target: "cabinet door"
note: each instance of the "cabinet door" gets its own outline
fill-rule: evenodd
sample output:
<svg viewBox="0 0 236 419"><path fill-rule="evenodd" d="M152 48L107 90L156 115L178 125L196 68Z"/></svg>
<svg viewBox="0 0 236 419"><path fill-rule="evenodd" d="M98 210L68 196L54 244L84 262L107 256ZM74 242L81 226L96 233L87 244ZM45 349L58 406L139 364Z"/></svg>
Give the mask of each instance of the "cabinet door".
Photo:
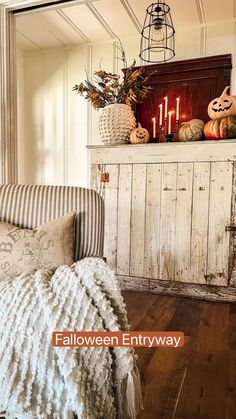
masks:
<svg viewBox="0 0 236 419"><path fill-rule="evenodd" d="M230 224L231 218L231 205L232 189L233 167L233 162L217 162L211 164L209 200L209 212L208 235L208 244L207 265L206 282L209 284L224 285L228 285L229 280L228 276L229 246L230 234L225 231L225 227Z"/></svg>
<svg viewBox="0 0 236 419"><path fill-rule="evenodd" d="M230 234L225 231L225 226L231 223L231 205L233 166L232 162L189 162L180 163L106 165L103 169L109 173L109 181L104 188L105 210L105 248L104 253L111 268L115 269L119 275L203 284L222 285L228 284Z"/></svg>
<svg viewBox="0 0 236 419"><path fill-rule="evenodd" d="M160 279L194 283L218 285L227 285L229 281L228 274L229 250L229 234L225 230L225 226L230 223L231 215L232 173L232 162L197 162L195 163L167 163L162 165L161 205L160 238Z"/></svg>

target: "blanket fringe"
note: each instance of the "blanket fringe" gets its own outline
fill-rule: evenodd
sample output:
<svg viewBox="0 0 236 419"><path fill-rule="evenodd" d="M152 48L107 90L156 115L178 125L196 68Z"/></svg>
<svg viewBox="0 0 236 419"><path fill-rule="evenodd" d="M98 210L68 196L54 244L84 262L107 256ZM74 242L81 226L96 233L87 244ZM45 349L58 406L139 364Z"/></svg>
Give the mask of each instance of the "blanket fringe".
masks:
<svg viewBox="0 0 236 419"><path fill-rule="evenodd" d="M136 366L127 374L126 379L119 382L116 388L118 405L118 419L136 419L136 416L143 407L143 402L141 389L140 378L139 372Z"/></svg>

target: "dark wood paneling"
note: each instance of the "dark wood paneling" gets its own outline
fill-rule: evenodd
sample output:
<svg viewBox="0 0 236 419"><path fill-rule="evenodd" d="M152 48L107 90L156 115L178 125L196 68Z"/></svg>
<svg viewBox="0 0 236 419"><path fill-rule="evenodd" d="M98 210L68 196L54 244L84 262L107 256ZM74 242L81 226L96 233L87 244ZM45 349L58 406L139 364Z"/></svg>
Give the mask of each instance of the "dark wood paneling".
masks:
<svg viewBox="0 0 236 419"><path fill-rule="evenodd" d="M176 110L176 97L180 97L180 123L194 118L198 118L207 122L209 119L207 112L208 103L215 97L220 95L226 85L230 85L230 79L232 64L231 54L223 55L161 64L144 66L144 75L150 77L146 83L153 89L144 102L136 106L136 117L139 122L152 133L152 119L155 115L158 121L159 111L159 104L164 102L164 97L168 96L169 105L168 110Z"/></svg>

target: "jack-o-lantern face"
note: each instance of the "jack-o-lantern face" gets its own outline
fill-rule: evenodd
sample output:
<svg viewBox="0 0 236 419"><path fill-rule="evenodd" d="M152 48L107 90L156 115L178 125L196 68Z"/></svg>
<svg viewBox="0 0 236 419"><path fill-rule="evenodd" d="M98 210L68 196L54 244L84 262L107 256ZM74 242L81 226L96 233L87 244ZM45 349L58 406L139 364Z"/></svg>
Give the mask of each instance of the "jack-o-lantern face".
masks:
<svg viewBox="0 0 236 419"><path fill-rule="evenodd" d="M227 94L227 92L230 87L231 86L227 86L224 90L220 97L213 99L208 106L208 114L211 119L214 119L222 117L228 117L226 116L236 115L236 96L231 96Z"/></svg>
<svg viewBox="0 0 236 419"><path fill-rule="evenodd" d="M144 128L142 127L140 123L138 124L138 128L135 128L132 132L130 136L130 139L131 143L144 143L148 142L150 137L148 131Z"/></svg>
<svg viewBox="0 0 236 419"><path fill-rule="evenodd" d="M142 128L138 128L136 131L136 135L135 133L137 139L140 140L144 140L144 139L146 135L146 130Z"/></svg>

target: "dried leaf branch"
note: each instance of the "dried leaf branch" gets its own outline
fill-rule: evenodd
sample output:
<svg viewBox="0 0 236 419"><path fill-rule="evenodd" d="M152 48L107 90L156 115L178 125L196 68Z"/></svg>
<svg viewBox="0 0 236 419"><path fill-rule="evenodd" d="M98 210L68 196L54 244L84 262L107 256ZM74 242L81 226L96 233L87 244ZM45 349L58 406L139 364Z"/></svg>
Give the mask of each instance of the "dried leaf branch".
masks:
<svg viewBox="0 0 236 419"><path fill-rule="evenodd" d="M110 73L105 71L100 68L100 70L94 72L94 80L91 81L86 71L86 78L84 82L75 85L72 90L84 97L91 103L94 109L98 109L103 108L107 105L117 103L130 105L131 106L135 103L142 103L150 91L150 87L144 85L148 78L143 77L143 68L135 69L135 61L128 68L127 59L120 39L117 47L118 51L120 51L124 69L124 74L122 80L119 75Z"/></svg>

